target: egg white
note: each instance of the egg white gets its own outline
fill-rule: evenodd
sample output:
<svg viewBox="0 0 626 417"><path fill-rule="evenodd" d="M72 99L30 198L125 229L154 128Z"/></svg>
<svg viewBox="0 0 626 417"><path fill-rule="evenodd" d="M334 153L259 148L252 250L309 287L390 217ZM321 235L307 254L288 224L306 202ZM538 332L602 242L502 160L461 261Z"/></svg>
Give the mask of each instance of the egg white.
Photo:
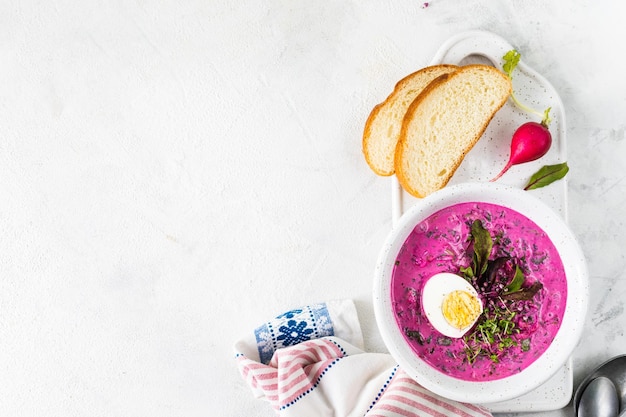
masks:
<svg viewBox="0 0 626 417"><path fill-rule="evenodd" d="M428 319L435 329L445 336L456 338L460 338L474 325L480 314L467 326L460 329L453 326L447 321L443 314L442 309L443 302L446 296L454 291L460 290L468 293L475 297L480 306L480 311L482 314L483 306L481 301L476 291L468 281L457 275L450 273L440 273L434 275L426 281L423 288L422 295L422 305L425 313Z"/></svg>

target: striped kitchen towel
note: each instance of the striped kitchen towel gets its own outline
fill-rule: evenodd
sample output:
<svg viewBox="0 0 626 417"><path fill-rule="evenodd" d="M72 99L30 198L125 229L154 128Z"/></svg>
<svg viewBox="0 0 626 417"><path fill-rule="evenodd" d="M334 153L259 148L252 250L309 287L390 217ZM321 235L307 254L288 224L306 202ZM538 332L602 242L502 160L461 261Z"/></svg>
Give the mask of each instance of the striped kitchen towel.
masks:
<svg viewBox="0 0 626 417"><path fill-rule="evenodd" d="M263 324L235 345L237 365L242 376L256 397L267 400L280 417L316 417L325 416L348 417L437 416L488 417L492 414L479 406L448 400L424 389L399 368L390 355L381 353L366 353L363 349L363 339L355 307L351 300L327 302L303 307L286 312Z"/></svg>

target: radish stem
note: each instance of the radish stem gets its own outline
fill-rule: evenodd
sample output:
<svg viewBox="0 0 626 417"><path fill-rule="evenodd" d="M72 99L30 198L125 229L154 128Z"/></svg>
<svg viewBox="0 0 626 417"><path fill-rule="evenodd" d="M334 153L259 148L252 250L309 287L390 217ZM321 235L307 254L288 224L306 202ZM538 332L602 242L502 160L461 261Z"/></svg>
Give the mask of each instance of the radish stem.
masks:
<svg viewBox="0 0 626 417"><path fill-rule="evenodd" d="M539 116L543 118L545 114L530 107L525 105L518 100L512 92L510 96L510 97L517 107L528 113L534 114Z"/></svg>
<svg viewBox="0 0 626 417"><path fill-rule="evenodd" d="M511 50L506 53L503 57L504 62L503 66L503 70L508 77L512 80L513 78L512 74L514 70L518 64L521 58L521 54L516 50ZM542 118L541 124L548 128L551 121L549 115L550 107L542 113L541 112L521 103L515 96L513 92L511 92L510 96L515 105L524 111L528 113L534 114Z"/></svg>

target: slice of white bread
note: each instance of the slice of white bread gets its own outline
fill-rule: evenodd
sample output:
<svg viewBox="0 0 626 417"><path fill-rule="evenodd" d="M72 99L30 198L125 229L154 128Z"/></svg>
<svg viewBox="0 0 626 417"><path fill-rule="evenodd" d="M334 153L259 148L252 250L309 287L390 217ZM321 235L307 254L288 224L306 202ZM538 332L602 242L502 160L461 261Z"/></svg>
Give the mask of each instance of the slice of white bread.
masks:
<svg viewBox="0 0 626 417"><path fill-rule="evenodd" d="M424 68L405 77L396 84L394 90L384 101L373 108L366 122L362 141L363 153L368 164L375 173L382 176L391 176L394 172L394 156L401 129L402 121L407 110L413 101L431 81L442 75L455 71L459 67L452 65L437 65Z"/></svg>
<svg viewBox="0 0 626 417"><path fill-rule="evenodd" d="M512 90L511 80L502 72L488 65L467 65L450 74L442 75L428 85L409 107L404 118L395 155L395 173L404 190L418 198L424 197L444 187L449 181L467 154L480 138L497 111L504 105Z"/></svg>

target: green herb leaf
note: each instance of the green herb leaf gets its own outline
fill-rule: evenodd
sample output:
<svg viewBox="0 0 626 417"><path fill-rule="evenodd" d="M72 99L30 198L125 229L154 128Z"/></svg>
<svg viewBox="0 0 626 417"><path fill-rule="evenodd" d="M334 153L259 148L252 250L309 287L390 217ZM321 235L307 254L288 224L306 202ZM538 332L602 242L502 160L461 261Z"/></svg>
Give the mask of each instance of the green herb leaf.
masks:
<svg viewBox="0 0 626 417"><path fill-rule="evenodd" d="M524 188L524 190L530 190L540 188L548 185L554 182L563 178L568 173L569 169L567 162L560 163L562 164L548 165L544 166L534 174L531 177L528 183Z"/></svg>
<svg viewBox="0 0 626 417"><path fill-rule="evenodd" d="M531 300L537 292L543 288L543 284L539 282L534 282L530 287L521 289L515 292L510 293L506 293L501 296L502 299L519 301L520 300Z"/></svg>
<svg viewBox="0 0 626 417"><path fill-rule="evenodd" d="M483 226L481 220L475 220L472 224L470 233L474 243L474 263L475 261L474 273L478 276L484 274L487 269L489 256L490 256L493 245L492 239L488 231Z"/></svg>
<svg viewBox="0 0 626 417"><path fill-rule="evenodd" d="M524 274L523 273L520 268L516 265L515 274L513 279L504 290L505 293L510 293L518 291L521 287L524 282L525 278Z"/></svg>
<svg viewBox="0 0 626 417"><path fill-rule="evenodd" d="M512 78L512 73L520 61L521 55L518 51L514 50L509 50L503 57L504 62L503 67L504 72L510 77Z"/></svg>
<svg viewBox="0 0 626 417"><path fill-rule="evenodd" d="M405 329L405 335L409 338L416 341L418 344L423 345L425 341L423 337L419 331L415 330Z"/></svg>
<svg viewBox="0 0 626 417"><path fill-rule="evenodd" d="M470 278L470 279L474 277L474 273L472 268L473 267L469 266L466 268L462 267L461 266L460 271L466 278Z"/></svg>

